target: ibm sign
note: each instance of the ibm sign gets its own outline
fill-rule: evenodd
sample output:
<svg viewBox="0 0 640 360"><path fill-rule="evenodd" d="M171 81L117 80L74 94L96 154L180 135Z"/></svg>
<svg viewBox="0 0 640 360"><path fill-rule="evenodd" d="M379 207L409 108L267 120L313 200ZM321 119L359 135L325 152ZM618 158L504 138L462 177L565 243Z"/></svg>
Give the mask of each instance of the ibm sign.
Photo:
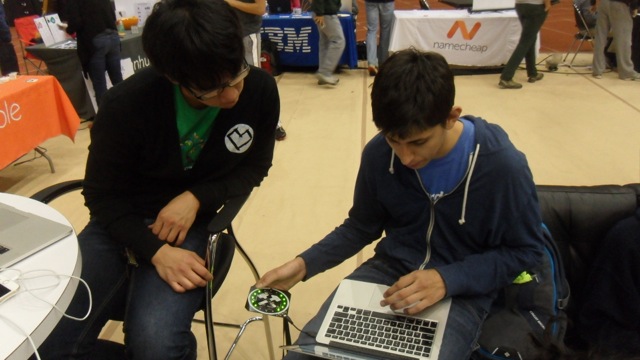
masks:
<svg viewBox="0 0 640 360"><path fill-rule="evenodd" d="M310 35L312 31L312 26L307 26L299 28L287 27L277 27L267 26L262 29L263 34L268 35L269 39L277 45L277 51L289 53L311 53L312 49L309 40Z"/></svg>

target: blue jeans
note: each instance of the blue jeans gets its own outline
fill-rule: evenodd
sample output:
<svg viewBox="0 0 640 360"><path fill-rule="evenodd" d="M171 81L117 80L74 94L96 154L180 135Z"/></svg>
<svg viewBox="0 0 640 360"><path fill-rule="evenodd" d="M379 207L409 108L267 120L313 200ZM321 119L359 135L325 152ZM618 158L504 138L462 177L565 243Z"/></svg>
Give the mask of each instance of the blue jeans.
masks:
<svg viewBox="0 0 640 360"><path fill-rule="evenodd" d="M81 277L88 283L92 293L93 304L90 317L83 321L74 321L64 317L39 349L42 359L96 359L100 353L97 337L108 319L124 320L125 343L127 359L184 359L195 360L197 349L195 338L191 332L191 324L194 314L203 307L204 287L182 293L175 293L169 285L160 278L152 264L139 260L137 266L128 264L124 246L112 240L106 230L92 219L78 237L83 264ZM192 250L204 258L208 235L205 225L199 227L193 226L181 248ZM87 313L88 299L83 286L79 286L66 313L77 317Z"/></svg>
<svg viewBox="0 0 640 360"><path fill-rule="evenodd" d="M367 47L367 61L370 66L377 66L385 61L388 56L389 45L390 41L390 36L394 18L393 14L394 10L394 1L384 3L368 2L365 1L367 22L366 49ZM377 36L378 27L380 23L380 41L378 46Z"/></svg>
<svg viewBox="0 0 640 360"><path fill-rule="evenodd" d="M486 312L470 298L457 298L453 298L440 352L439 360L458 360L469 359L472 353L477 347L477 341L480 331L480 327L486 316ZM380 258L374 257L363 264L347 277L349 279L391 285L396 282L398 278L406 274L402 270ZM316 335L334 296L335 290L321 307L318 313L304 327L297 341L300 344L313 344L316 340L308 334ZM290 360L295 359L313 359L313 357L293 352L288 352L284 359Z"/></svg>
<svg viewBox="0 0 640 360"><path fill-rule="evenodd" d="M102 97L107 90L107 84L105 76L105 71L107 72L112 84L115 85L119 83L123 80L121 69L120 40L119 36L115 30L108 30L97 35L92 39L93 47L93 51L88 66L89 76L93 84L97 104L99 105Z"/></svg>
<svg viewBox="0 0 640 360"><path fill-rule="evenodd" d="M318 72L326 76L332 76L333 73L338 65L343 53L345 46L345 40L343 30L339 19L337 15L324 15L324 27L318 27L319 33L319 65Z"/></svg>
<svg viewBox="0 0 640 360"><path fill-rule="evenodd" d="M536 62L536 45L537 35L541 28L547 16L544 5L524 4L516 4L515 8L522 28L520 39L515 49L503 70L500 78L503 80L512 80L516 70L524 58L527 72L527 77L533 77L537 75Z"/></svg>

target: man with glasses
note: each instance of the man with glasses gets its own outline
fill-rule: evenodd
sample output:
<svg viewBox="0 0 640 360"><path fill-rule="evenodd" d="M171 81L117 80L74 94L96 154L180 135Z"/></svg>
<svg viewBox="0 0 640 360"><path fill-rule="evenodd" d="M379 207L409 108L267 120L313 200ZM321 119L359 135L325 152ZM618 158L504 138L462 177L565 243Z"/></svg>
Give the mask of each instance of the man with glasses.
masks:
<svg viewBox="0 0 640 360"><path fill-rule="evenodd" d="M108 358L149 359L196 359L196 340L190 330L192 318L202 305L205 285L212 277L205 266L204 256L208 235L206 227L216 210L229 198L249 193L265 178L272 163L276 126L279 116L279 97L275 80L268 73L245 63L241 27L234 10L222 0L161 0L146 21L142 38L144 50L153 65L133 75L106 93L92 129L83 193L92 218L78 237L83 260L82 277L91 287L92 305L81 286L66 313L80 317L91 307L90 317L80 322L63 318L39 350L43 359ZM125 347L96 339L108 320L124 316Z"/></svg>

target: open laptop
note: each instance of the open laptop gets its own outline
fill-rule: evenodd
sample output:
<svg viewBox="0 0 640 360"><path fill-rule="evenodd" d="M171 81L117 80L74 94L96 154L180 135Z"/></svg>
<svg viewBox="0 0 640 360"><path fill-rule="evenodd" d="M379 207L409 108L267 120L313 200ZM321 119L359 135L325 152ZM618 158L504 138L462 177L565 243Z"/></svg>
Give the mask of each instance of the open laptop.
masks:
<svg viewBox="0 0 640 360"><path fill-rule="evenodd" d="M290 350L311 354L313 350L317 357L365 360L372 359L386 359L437 360L439 353L451 303L451 299L445 299L416 315L409 316L379 305L388 286L352 280L342 280L316 337L319 345L298 347Z"/></svg>
<svg viewBox="0 0 640 360"><path fill-rule="evenodd" d="M73 230L70 226L53 221L34 214L22 211L0 202L0 268L4 268L12 265L20 261L71 234Z"/></svg>
<svg viewBox="0 0 640 360"><path fill-rule="evenodd" d="M472 12L494 11L515 9L515 0L473 0L470 10Z"/></svg>
<svg viewBox="0 0 640 360"><path fill-rule="evenodd" d="M289 14L292 12L291 1L289 0L267 0L267 2L269 10L269 14Z"/></svg>

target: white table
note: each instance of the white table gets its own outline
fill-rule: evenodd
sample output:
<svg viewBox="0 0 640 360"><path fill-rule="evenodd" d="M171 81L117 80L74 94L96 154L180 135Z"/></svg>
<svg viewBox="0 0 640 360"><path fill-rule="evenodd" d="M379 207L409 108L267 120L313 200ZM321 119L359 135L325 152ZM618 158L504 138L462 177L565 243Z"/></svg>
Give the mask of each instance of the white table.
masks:
<svg viewBox="0 0 640 360"><path fill-rule="evenodd" d="M412 46L420 50L437 52L443 55L451 65L479 67L486 67L499 66L505 64L517 45L521 31L521 26L514 10L501 11L495 12L470 13L466 10L408 10L394 12L395 19L390 42L390 51L396 51L408 48Z"/></svg>
<svg viewBox="0 0 640 360"><path fill-rule="evenodd" d="M0 359L18 359L23 360L29 357L34 351L25 334L29 334L37 346L41 345L61 318L61 314L49 305L35 298L30 293L22 292L0 304ZM75 232L70 235L35 254L13 265L10 269L18 269L24 272L36 270L48 270L54 273L68 275L80 276L81 268L81 258ZM21 210L31 212L61 223L71 225L65 217L54 209L42 203L25 197L4 193L0 193L0 202L10 205ZM77 287L77 281L62 277L56 287L37 291L38 295L49 302L55 304L64 311L68 306ZM29 286L34 288L42 285L45 280L50 284L51 279L35 279L28 282ZM14 272L5 272L2 276L11 277Z"/></svg>

